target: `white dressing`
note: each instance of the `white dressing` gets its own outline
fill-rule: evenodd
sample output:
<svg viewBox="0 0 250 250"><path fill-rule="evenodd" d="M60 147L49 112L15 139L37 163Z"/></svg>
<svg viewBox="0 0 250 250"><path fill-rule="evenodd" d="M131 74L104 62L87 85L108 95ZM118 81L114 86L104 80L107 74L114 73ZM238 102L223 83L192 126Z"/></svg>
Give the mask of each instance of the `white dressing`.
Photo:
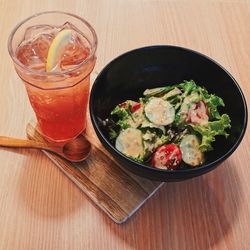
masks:
<svg viewBox="0 0 250 250"><path fill-rule="evenodd" d="M135 158L142 156L144 151L142 137L142 133L140 130L133 128L127 128L120 133L116 140L115 146L117 150L128 156Z"/></svg>
<svg viewBox="0 0 250 250"><path fill-rule="evenodd" d="M175 110L173 106L167 101L164 100L160 98L153 98L149 100L145 107L145 114L148 119L153 123L160 126L165 126L170 124L173 123L173 122L175 118Z"/></svg>

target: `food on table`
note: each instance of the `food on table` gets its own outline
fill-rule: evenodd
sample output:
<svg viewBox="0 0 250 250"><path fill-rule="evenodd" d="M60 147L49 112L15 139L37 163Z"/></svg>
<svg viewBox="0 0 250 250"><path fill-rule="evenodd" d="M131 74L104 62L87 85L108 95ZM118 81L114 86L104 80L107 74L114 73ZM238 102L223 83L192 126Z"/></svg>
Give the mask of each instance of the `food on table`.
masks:
<svg viewBox="0 0 250 250"><path fill-rule="evenodd" d="M111 141L114 142L116 149L128 157L134 160L142 163L149 162L152 167L175 170L185 167L197 167L204 163L206 158L206 152L213 150L212 143L216 140L216 136L223 136L228 137L227 129L231 127L230 117L226 114L220 114L218 107L225 106L223 100L219 97L213 94L208 93L206 89L198 85L192 80L173 85L145 90L142 97L137 101L127 100L122 103L117 105L112 111L109 117L104 122L109 134Z"/></svg>
<svg viewBox="0 0 250 250"><path fill-rule="evenodd" d="M194 166L196 166L202 164L204 161L204 153L199 149L200 145L200 142L197 136L193 134L187 134L189 135L185 135L181 141L179 146L182 153L182 157L183 161L189 165Z"/></svg>
<svg viewBox="0 0 250 250"><path fill-rule="evenodd" d="M158 148L155 153L154 153L151 161L152 165L153 166L159 168L166 169L166 165L168 169L175 169L180 165L182 158L182 153L179 147L175 144L167 144Z"/></svg>

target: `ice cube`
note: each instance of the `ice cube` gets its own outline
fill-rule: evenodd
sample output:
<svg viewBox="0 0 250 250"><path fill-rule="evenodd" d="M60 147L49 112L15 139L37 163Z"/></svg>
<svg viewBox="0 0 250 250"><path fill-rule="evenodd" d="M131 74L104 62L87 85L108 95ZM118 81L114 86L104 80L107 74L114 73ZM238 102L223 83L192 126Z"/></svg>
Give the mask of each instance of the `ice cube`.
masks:
<svg viewBox="0 0 250 250"><path fill-rule="evenodd" d="M70 22L66 22L61 26L57 28L61 30L65 29L76 30L74 31L80 32L75 25L74 25Z"/></svg>
<svg viewBox="0 0 250 250"><path fill-rule="evenodd" d="M53 27L49 25L37 25L35 26L28 27L26 31L25 30L24 40L21 42L16 51L16 55L20 62L27 66L31 68L36 69L44 70L47 58L49 48L52 41L56 35L58 31L58 27Z"/></svg>
<svg viewBox="0 0 250 250"><path fill-rule="evenodd" d="M72 30L72 36L71 41L66 47L64 52L63 57L61 61L61 66L60 66L62 70L68 69L73 67L79 64L85 60L88 56L90 52L90 46L86 38L81 35L74 30Z"/></svg>
<svg viewBox="0 0 250 250"><path fill-rule="evenodd" d="M63 29L68 29L72 30L72 37L70 43L66 47L63 55L59 62L61 70L69 69L79 64L87 58L90 52L91 47L88 41L80 31L70 22L67 22L60 26L54 27L48 25L44 25L32 26L27 29L25 33L24 40L17 49L16 54L20 62L29 67L33 69L40 70L44 71L45 69L48 53L51 44L56 35Z"/></svg>
<svg viewBox="0 0 250 250"><path fill-rule="evenodd" d="M55 36L58 31L58 29L59 28L48 25L35 25L37 26L32 26L26 29L24 37L24 41L27 41L32 40L36 38L40 35L44 34L49 35L53 37L55 37Z"/></svg>
<svg viewBox="0 0 250 250"><path fill-rule="evenodd" d="M27 42L25 41L20 44L17 50L16 55L20 62L29 67L34 68L32 69L37 69L42 66L41 70L44 70L49 48L53 38L51 35L43 34Z"/></svg>

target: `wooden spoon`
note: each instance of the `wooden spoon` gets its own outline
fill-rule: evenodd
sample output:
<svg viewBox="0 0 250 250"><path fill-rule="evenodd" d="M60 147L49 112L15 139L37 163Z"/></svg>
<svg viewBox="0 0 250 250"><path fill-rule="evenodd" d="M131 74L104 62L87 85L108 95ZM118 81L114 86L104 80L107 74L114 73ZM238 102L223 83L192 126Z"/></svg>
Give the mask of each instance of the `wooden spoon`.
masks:
<svg viewBox="0 0 250 250"><path fill-rule="evenodd" d="M57 145L53 143L45 142L39 142L31 140L20 139L8 137L0 136L0 147L6 147L25 148L29 148L42 149L56 154L72 162L79 162L85 160L88 156L91 150L91 145L89 141L82 135L79 135L78 137L68 142L63 146L61 145Z"/></svg>

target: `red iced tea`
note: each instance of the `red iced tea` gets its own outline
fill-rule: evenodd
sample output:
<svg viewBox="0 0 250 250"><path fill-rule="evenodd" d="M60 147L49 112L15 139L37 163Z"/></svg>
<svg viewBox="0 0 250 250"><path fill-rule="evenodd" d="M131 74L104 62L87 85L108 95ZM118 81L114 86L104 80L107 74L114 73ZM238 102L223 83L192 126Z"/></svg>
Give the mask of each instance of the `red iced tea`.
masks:
<svg viewBox="0 0 250 250"><path fill-rule="evenodd" d="M16 57L20 64L15 64L16 70L18 74L24 82L28 93L29 99L34 110L42 133L47 139L55 141L65 141L75 137L85 130L86 126L86 116L89 92L90 78L90 73L92 72L95 62L95 56L93 53L93 46L82 32L69 22L65 22L62 26L42 25L31 26L26 30L22 40L19 44L14 52ZM70 30L72 35L70 39L57 60L56 66L50 72L46 71L48 52L51 45L58 33L65 29Z"/></svg>

